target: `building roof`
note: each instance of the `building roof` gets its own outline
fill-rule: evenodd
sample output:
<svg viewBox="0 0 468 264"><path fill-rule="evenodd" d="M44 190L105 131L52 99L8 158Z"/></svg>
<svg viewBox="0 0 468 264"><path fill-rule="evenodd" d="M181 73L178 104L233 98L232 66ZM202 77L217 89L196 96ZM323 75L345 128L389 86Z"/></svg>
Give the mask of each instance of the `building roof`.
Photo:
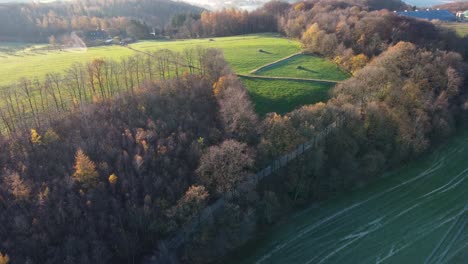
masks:
<svg viewBox="0 0 468 264"><path fill-rule="evenodd" d="M432 20L451 21L456 21L456 17L453 13L448 10L428 10L430 11L424 10L420 10L422 11L410 11L398 12L399 15L411 17L428 20Z"/></svg>

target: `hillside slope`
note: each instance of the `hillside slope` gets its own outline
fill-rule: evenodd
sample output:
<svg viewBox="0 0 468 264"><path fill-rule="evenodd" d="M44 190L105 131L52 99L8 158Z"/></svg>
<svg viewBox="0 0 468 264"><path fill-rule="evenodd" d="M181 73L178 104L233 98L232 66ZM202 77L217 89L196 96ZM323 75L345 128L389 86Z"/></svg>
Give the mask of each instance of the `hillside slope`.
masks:
<svg viewBox="0 0 468 264"><path fill-rule="evenodd" d="M315 206L283 222L259 240L245 247L242 253L241 261L236 260L235 263L449 263L461 263L468 258L468 203L468 167L466 160L468 153L468 133L466 131L444 147L437 150L433 154L385 176L382 182L365 188L351 195Z"/></svg>
<svg viewBox="0 0 468 264"><path fill-rule="evenodd" d="M110 35L117 35L129 29L132 25L130 21L134 20L142 23L147 29L136 28L132 31L151 30L161 30L171 21L172 17L178 14L200 14L204 9L186 3L167 0L143 0L139 1L133 0L121 0L111 1L99 0L81 1L69 1L46 3L0 3L0 41L15 41L40 42L48 41L49 36L53 35L58 37L63 34L67 34L73 31L91 31L100 28L114 33ZM150 32L144 32L147 36Z"/></svg>

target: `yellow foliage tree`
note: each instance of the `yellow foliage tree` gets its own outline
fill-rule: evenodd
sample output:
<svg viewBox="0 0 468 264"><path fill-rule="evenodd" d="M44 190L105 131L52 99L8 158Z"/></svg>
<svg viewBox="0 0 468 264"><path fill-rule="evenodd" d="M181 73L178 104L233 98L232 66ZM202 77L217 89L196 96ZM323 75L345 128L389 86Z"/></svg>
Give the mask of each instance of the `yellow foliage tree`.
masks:
<svg viewBox="0 0 468 264"><path fill-rule="evenodd" d="M354 73L361 69L369 62L369 58L364 54L360 54L351 58L351 67L352 73Z"/></svg>
<svg viewBox="0 0 468 264"><path fill-rule="evenodd" d="M225 76L222 76L213 86L213 92L215 96L219 95L219 94L224 87L226 83L227 80Z"/></svg>
<svg viewBox="0 0 468 264"><path fill-rule="evenodd" d="M80 148L75 155L75 172L73 175L73 179L78 182L82 184L86 188L91 188L96 186L98 182L98 174L96 170L96 166L94 162L90 160L90 159Z"/></svg>
<svg viewBox="0 0 468 264"><path fill-rule="evenodd" d="M0 264L8 264L9 262L9 256L6 254L2 254L0 251Z"/></svg>
<svg viewBox="0 0 468 264"><path fill-rule="evenodd" d="M42 144L42 138L35 129L31 129L31 142L36 145L38 145Z"/></svg>
<svg viewBox="0 0 468 264"><path fill-rule="evenodd" d="M315 23L309 27L303 35L302 40L303 46L304 44L304 49L309 52L319 52L320 50L320 45L319 40L323 37L323 33L319 27L317 23Z"/></svg>
<svg viewBox="0 0 468 264"><path fill-rule="evenodd" d="M8 188L9 192L14 196L17 201L25 201L29 199L31 192L31 190L27 183L23 181L23 180L18 173L15 172L11 174L4 177L3 180L5 184Z"/></svg>
<svg viewBox="0 0 468 264"><path fill-rule="evenodd" d="M304 2L299 2L301 3L296 3L298 4L294 5L294 9L296 12L303 11L305 10L305 6L306 7Z"/></svg>
<svg viewBox="0 0 468 264"><path fill-rule="evenodd" d="M116 182L117 184L118 178L115 174L111 174L113 175L110 175L108 180L110 184L110 185L115 186Z"/></svg>

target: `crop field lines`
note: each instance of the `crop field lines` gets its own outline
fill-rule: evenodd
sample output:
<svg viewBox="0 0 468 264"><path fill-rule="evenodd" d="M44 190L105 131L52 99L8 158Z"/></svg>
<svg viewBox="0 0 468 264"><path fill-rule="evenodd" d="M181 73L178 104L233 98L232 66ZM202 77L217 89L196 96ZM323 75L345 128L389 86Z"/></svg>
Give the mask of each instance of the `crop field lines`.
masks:
<svg viewBox="0 0 468 264"><path fill-rule="evenodd" d="M244 249L246 258L236 259L236 263L419 263L462 263L461 258L467 257L468 245L468 164L466 160L468 153L468 144L466 131L463 136L452 142L451 147L439 149L436 153L417 162L416 166L406 167L389 174L374 186L360 190L346 199L338 199L298 214L287 223L283 223L237 253L241 255Z"/></svg>

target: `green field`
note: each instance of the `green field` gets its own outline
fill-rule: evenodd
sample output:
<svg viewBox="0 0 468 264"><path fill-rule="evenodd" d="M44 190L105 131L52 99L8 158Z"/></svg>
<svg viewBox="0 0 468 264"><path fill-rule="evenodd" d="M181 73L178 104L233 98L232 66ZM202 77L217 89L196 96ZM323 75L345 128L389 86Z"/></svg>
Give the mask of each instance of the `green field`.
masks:
<svg viewBox="0 0 468 264"><path fill-rule="evenodd" d="M443 147L438 148L431 154L398 170L384 175L374 183L354 192L324 203L316 205L283 221L274 227L267 230L256 240L249 243L228 259L232 263L265 263L272 264L293 263L297 264L308 263L360 263L364 264L385 263L441 263L467 263L468 253L468 131L465 130Z"/></svg>
<svg viewBox="0 0 468 264"><path fill-rule="evenodd" d="M461 37L463 37L468 36L468 23L445 23L444 22L443 27L449 28L455 31Z"/></svg>
<svg viewBox="0 0 468 264"><path fill-rule="evenodd" d="M242 78L242 80L248 89L253 102L254 102L257 113L261 115L271 112L275 112L282 114L292 111L299 106L304 105L327 101L328 97L328 92L332 85L330 84L302 81L270 80L265 80L250 78Z"/></svg>
<svg viewBox="0 0 468 264"><path fill-rule="evenodd" d="M300 51L300 45L297 41L292 41L270 34L263 34L261 35L255 35L231 37L208 39L185 40L173 41L142 41L129 46L135 49L142 51L152 51L160 49L169 49L175 51L182 51L187 48L200 46L218 48L223 50L226 58L236 73L246 73L253 69ZM76 50L27 52L19 51L14 54L0 54L0 85L7 85L23 77L33 78L34 77L41 77L48 73L55 72L62 72L76 62L85 63L90 61L94 58L101 58L118 59L134 55L136 51L120 46L107 46L103 47L93 47L81 52ZM259 52L259 48L269 52L268 54Z"/></svg>
<svg viewBox="0 0 468 264"><path fill-rule="evenodd" d="M116 46L104 46L78 50L48 51L44 45L32 45L25 48L28 44L10 43L0 44L0 48L16 47L17 51L5 53L0 51L0 86L10 84L23 77L32 78L36 77L40 79L48 73L55 72L63 72L74 63L86 63L95 58L107 58L116 60L144 52L166 49L180 52L188 48L208 47L221 49L234 72L247 75L253 70L296 53L300 51L301 47L299 42L280 37L274 34L259 34L252 35L206 39L164 41L143 41L132 44L128 47ZM332 85L308 81L268 80L249 79L244 78L243 80L255 104L257 111L262 115L271 112L285 113L295 109L299 106L327 100L328 91ZM293 77L315 79L342 80L348 78L348 74L344 72L331 62L317 57L301 55L277 64L257 74L272 77ZM298 65L303 66L301 70L296 69Z"/></svg>
<svg viewBox="0 0 468 264"><path fill-rule="evenodd" d="M344 71L336 64L328 60L315 56L299 55L280 62L269 67L261 69L254 74L264 76L287 77L317 79L339 81L345 80L350 77L350 74Z"/></svg>
<svg viewBox="0 0 468 264"><path fill-rule="evenodd" d="M131 45L134 49L147 51L167 48L176 51L182 51L187 48L201 46L208 48L217 48L223 50L226 59L236 73L245 74L256 68L288 56L298 52L301 48L300 44L296 41L292 41L284 38L280 38L276 35L270 34L263 34L259 35L254 35L230 37L220 38L206 39L161 42L156 41L152 42L142 42ZM267 52L259 52L260 49Z"/></svg>

